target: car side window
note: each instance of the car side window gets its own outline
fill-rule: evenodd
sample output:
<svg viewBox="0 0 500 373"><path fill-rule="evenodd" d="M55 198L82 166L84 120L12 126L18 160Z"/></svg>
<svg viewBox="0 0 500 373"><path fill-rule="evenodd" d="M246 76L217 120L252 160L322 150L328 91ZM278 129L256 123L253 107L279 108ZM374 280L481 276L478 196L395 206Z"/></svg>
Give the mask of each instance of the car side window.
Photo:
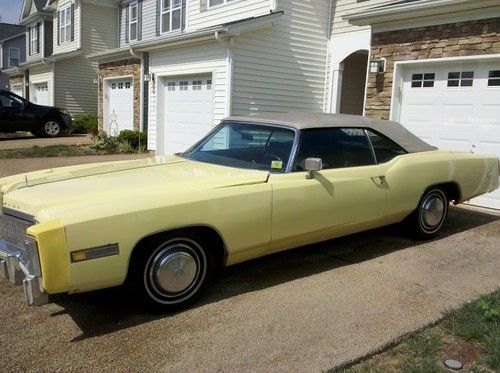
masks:
<svg viewBox="0 0 500 373"><path fill-rule="evenodd" d="M23 102L14 96L9 95L4 93L5 94L0 94L0 105L4 107L11 107L22 108L23 106Z"/></svg>
<svg viewBox="0 0 500 373"><path fill-rule="evenodd" d="M407 154L407 152L400 146L393 141L382 135L375 132L371 130L367 130L369 137L375 153L376 158L378 163L384 163L389 161L399 155Z"/></svg>
<svg viewBox="0 0 500 373"><path fill-rule="evenodd" d="M323 169L327 169L374 165L375 163L368 139L363 129L355 128L322 128L318 129L309 129L301 131L301 137L298 155L294 169L296 171L303 171L304 167L305 159L310 157L321 158L323 162Z"/></svg>

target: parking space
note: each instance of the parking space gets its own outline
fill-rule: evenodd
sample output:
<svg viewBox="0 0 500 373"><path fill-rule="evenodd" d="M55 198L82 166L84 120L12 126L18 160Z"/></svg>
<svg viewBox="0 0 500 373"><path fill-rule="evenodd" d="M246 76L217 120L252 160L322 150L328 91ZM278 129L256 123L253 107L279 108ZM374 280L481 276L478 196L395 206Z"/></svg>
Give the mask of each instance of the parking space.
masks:
<svg viewBox="0 0 500 373"><path fill-rule="evenodd" d="M203 301L190 309L176 314L166 315L148 313L132 300L124 289L119 288L79 295L59 295L51 298L52 303L39 308L27 308L23 302L22 288L0 282L0 352L3 370L51 370L168 371L318 371L326 370L380 349L406 334L438 320L443 312L498 288L500 284L500 257L498 249L500 241L500 216L464 208L452 208L442 236L430 242L417 242L407 239L397 225L270 256L229 268L220 276ZM29 350L30 359L24 359Z"/></svg>

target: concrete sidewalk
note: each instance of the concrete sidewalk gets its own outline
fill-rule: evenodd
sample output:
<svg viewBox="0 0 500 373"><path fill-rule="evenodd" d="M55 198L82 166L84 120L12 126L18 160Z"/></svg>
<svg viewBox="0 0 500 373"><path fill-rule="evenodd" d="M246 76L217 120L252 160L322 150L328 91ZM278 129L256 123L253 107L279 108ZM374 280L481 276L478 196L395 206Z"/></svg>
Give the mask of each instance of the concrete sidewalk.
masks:
<svg viewBox="0 0 500 373"><path fill-rule="evenodd" d="M311 372L327 370L379 350L403 336L438 320L445 311L500 287L500 216L462 208L452 208L441 238L428 242L415 242L408 239L394 226L290 251L231 267L220 277L201 303L186 311L171 315L150 314L130 302L127 292L119 288L79 295L60 295L52 298L53 303L39 308L28 308L24 305L22 289L0 281L0 352L3 370L78 371L194 371Z"/></svg>
<svg viewBox="0 0 500 373"><path fill-rule="evenodd" d="M26 148L30 148L34 146L45 147L43 146L58 145L83 145L90 144L92 141L90 135L72 135L64 136L53 138L39 138L28 134L26 135L21 134L21 135L14 137L10 137L0 136L0 150L6 150Z"/></svg>

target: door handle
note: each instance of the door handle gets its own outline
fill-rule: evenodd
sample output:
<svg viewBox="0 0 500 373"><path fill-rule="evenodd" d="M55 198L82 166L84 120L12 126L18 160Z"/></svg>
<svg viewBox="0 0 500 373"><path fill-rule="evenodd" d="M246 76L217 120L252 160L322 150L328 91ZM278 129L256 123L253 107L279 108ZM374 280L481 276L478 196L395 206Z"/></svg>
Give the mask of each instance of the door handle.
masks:
<svg viewBox="0 0 500 373"><path fill-rule="evenodd" d="M385 176L384 175L380 175L378 176L374 176L370 178L376 183L374 184L380 185L384 184L385 180Z"/></svg>

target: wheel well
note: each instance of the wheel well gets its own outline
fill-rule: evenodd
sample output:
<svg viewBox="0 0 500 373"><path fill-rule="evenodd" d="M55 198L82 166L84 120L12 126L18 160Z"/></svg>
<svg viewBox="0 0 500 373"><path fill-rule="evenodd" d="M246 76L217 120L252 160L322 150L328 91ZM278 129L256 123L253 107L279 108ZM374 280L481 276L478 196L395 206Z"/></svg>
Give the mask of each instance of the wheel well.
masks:
<svg viewBox="0 0 500 373"><path fill-rule="evenodd" d="M448 183L443 183L434 185L428 188L427 190L438 187L439 188L443 190L447 197L449 201L453 201L455 205L456 204L461 200L461 195L459 187L457 183L455 182L446 182Z"/></svg>
<svg viewBox="0 0 500 373"><path fill-rule="evenodd" d="M182 236L187 237L200 237L208 246L208 248L214 256L215 260L216 270L224 266L226 261L227 255L225 244L220 234L214 228L207 226L192 226L188 227L154 233L141 239L134 247L130 256L128 272L130 273L131 265L139 254L141 253L141 249L152 245L159 244L164 239L168 237Z"/></svg>

